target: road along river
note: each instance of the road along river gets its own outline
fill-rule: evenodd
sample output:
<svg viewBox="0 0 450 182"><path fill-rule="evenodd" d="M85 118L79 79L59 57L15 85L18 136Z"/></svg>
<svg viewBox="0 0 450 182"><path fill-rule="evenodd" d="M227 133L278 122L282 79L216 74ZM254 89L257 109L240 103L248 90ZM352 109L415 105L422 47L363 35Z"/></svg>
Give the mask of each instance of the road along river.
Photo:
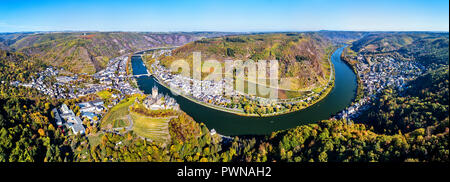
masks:
<svg viewBox="0 0 450 182"><path fill-rule="evenodd" d="M312 106L302 110L287 114L268 117L249 117L241 116L213 109L200 105L185 98L179 95L174 95L168 89L156 82L154 78L150 76L144 76L136 78L139 88L147 94L151 94L151 88L155 85L159 88L159 92L161 92L175 98L181 109L197 121L205 123L209 129L214 129L220 134L229 136L240 135L267 135L274 131L286 129L327 119L332 115L344 109L351 104L356 94L357 84L356 76L350 67L339 58L344 48L343 47L336 50L332 55L331 60L335 69L335 86L327 97ZM141 58L137 56L133 56L131 61L134 75L147 74L147 70Z"/></svg>

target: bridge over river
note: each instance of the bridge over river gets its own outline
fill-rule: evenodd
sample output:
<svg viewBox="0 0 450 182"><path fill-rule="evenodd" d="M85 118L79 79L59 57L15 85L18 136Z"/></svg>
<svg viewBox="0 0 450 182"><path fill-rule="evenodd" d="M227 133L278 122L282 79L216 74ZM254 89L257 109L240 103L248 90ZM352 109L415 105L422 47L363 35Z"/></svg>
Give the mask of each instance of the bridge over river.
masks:
<svg viewBox="0 0 450 182"><path fill-rule="evenodd" d="M149 77L152 75L149 73L145 74L141 74L133 75L128 75L128 77L132 78L136 78L145 77L145 76Z"/></svg>

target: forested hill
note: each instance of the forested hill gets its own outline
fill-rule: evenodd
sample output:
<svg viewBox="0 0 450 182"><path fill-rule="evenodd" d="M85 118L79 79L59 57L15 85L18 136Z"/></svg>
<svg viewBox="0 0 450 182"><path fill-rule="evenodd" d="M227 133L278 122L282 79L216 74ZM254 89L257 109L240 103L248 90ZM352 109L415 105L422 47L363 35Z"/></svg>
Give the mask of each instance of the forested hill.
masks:
<svg viewBox="0 0 450 182"><path fill-rule="evenodd" d="M154 47L167 46L179 46L203 37L211 37L224 35L228 33L214 32L197 32L161 33L147 33L125 32L89 32L85 33L79 32L71 33L32 33L0 34L0 49L7 49L13 51L17 51L33 57L39 58L48 63L54 66L59 66L75 73L93 73L105 67L107 62L112 58L125 53Z"/></svg>
<svg viewBox="0 0 450 182"><path fill-rule="evenodd" d="M448 111L449 109L449 75L448 64L436 70L431 70L409 83L406 90L401 92L394 89L388 89L381 93L380 98L376 99L371 108L367 113L367 116L363 116L360 120L366 124L374 126L379 132L383 132L393 134L400 132L410 132L416 129L425 129L428 135L435 133L445 132L446 127L448 131L449 119Z"/></svg>
<svg viewBox="0 0 450 182"><path fill-rule="evenodd" d="M397 58L407 60L415 60L427 64L435 63L440 64L448 64L449 52L449 34L447 33L410 32L398 32L394 33L372 33L358 40L353 43L351 49L356 52L368 56L375 54L389 54Z"/></svg>
<svg viewBox="0 0 450 182"><path fill-rule="evenodd" d="M17 81L26 82L30 81L31 76L35 76L36 73L45 69L46 64L41 61L37 59L32 59L28 56L24 54L15 52L0 50L0 81L2 81L2 86L6 85L13 81Z"/></svg>
<svg viewBox="0 0 450 182"><path fill-rule="evenodd" d="M314 32L306 32L304 33L271 33L231 36L203 39L195 41L178 48L173 51L171 56L167 56L160 59L162 64L169 67L172 62L178 60L186 60L191 64L193 56L192 52L201 52L202 60L216 60L220 62L227 60L239 60L246 61L250 59L254 61L265 60L279 60L279 68L280 78L293 78L292 83L288 88L294 90L310 86L319 83L327 82L326 76L329 75L329 66L328 57L331 52L332 43L326 38Z"/></svg>
<svg viewBox="0 0 450 182"><path fill-rule="evenodd" d="M355 41L360 39L365 36L369 34L369 32L348 31L347 31L319 31L318 34L328 39L334 44L340 44L347 43L351 41Z"/></svg>

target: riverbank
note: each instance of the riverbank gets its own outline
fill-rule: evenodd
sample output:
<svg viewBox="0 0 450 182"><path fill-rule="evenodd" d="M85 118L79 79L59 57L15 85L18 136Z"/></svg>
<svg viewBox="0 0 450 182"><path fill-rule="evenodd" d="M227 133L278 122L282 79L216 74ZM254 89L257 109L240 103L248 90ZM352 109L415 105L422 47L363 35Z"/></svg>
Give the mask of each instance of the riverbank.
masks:
<svg viewBox="0 0 450 182"><path fill-rule="evenodd" d="M165 84L161 81L156 78L158 77L153 77L157 83L180 96L189 100L197 104L213 109L228 113L233 114L240 116L251 117L269 117L278 116L280 115L287 114L295 112L300 111L314 105L326 97L328 94L322 94L323 96L318 99L307 107L297 110L292 110L284 112L279 112L277 113L260 115L258 114L250 114L243 112L241 112L233 111L228 108L222 108L218 106L200 101L199 101L184 94L180 94L181 91L177 91L176 89L171 88ZM327 88L328 93L334 88L334 83L333 81L331 86Z"/></svg>
<svg viewBox="0 0 450 182"><path fill-rule="evenodd" d="M346 47L342 52L340 58L341 56L341 60L351 68L352 68L353 73L356 75L357 81L357 90L354 101L352 102L357 102L364 97L364 88L362 84L361 79L357 71L356 65L357 63L356 59L354 62L351 58L347 57L352 55L346 55L346 53L349 49L350 51L350 47ZM352 63L355 62L355 64Z"/></svg>

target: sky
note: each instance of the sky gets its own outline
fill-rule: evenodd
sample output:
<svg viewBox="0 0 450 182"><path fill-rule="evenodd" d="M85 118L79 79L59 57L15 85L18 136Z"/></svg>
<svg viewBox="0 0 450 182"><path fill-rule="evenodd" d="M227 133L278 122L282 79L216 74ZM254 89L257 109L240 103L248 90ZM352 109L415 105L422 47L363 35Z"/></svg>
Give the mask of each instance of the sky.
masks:
<svg viewBox="0 0 450 182"><path fill-rule="evenodd" d="M137 31L156 32L179 31L227 31L242 32L265 31L305 31L328 30L379 31L449 31L449 0L379 0L375 1L363 0L257 0L167 0L163 1L147 0L49 0L0 0L0 32L45 31Z"/></svg>

